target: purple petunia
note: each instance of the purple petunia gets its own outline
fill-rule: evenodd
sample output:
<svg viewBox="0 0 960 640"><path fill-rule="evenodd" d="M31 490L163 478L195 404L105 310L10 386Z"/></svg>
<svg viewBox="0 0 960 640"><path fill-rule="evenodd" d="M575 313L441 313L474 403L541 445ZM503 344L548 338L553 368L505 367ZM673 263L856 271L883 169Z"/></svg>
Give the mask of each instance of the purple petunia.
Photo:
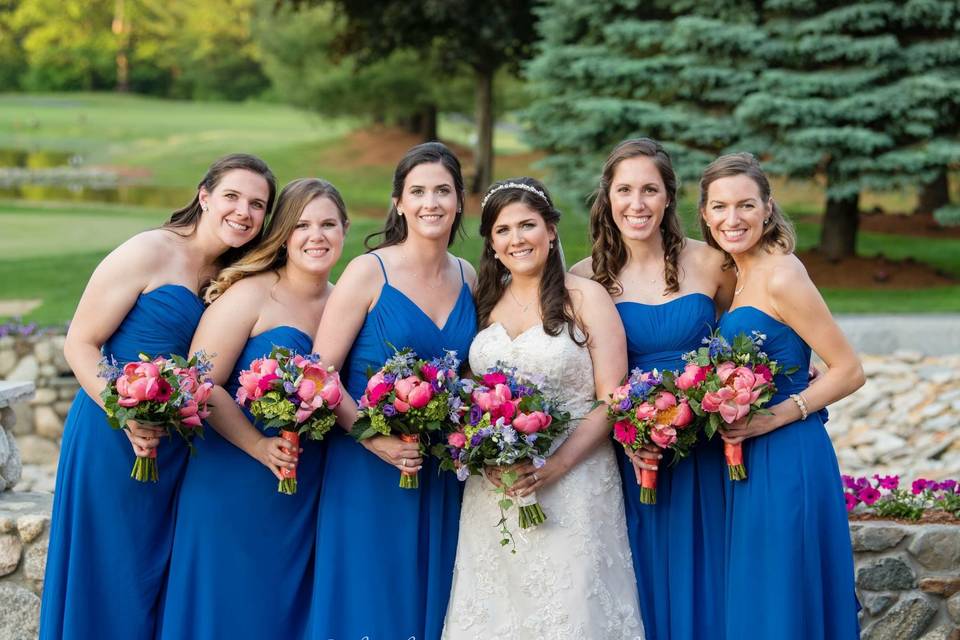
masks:
<svg viewBox="0 0 960 640"><path fill-rule="evenodd" d="M396 415L397 411L393 404L388 403L383 406L382 412L384 416L388 417L392 417Z"/></svg>
<svg viewBox="0 0 960 640"><path fill-rule="evenodd" d="M873 505L881 496L880 491L872 487L867 487L860 490L857 496L859 499L867 505Z"/></svg>
<svg viewBox="0 0 960 640"><path fill-rule="evenodd" d="M911 490L914 495L918 495L927 489L930 484L936 484L924 479L917 479L912 483Z"/></svg>
<svg viewBox="0 0 960 640"><path fill-rule="evenodd" d="M855 495L851 493L846 493L845 496L846 503L846 507L848 511L852 511L857 505L859 501Z"/></svg>
<svg viewBox="0 0 960 640"><path fill-rule="evenodd" d="M881 476L877 474L874 477L877 481L880 488L891 490L897 489L900 481L899 476L894 475L892 476Z"/></svg>

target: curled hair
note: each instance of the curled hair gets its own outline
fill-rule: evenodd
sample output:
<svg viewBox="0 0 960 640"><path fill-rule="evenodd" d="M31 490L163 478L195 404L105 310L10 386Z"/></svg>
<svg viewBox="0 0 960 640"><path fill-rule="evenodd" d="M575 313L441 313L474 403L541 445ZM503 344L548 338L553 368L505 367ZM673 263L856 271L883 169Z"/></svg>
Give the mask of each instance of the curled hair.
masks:
<svg viewBox="0 0 960 640"><path fill-rule="evenodd" d="M301 178L293 181L284 187L278 199L275 213L263 229L259 243L245 255L221 271L205 292L205 300L209 303L221 296L233 284L244 278L268 271L274 271L286 264L287 254L284 245L298 223L305 208L316 198L328 198L338 210L340 221L345 228L349 222L346 207L338 190L328 181L315 178Z"/></svg>
<svg viewBox="0 0 960 640"><path fill-rule="evenodd" d="M454 153L444 144L437 142L428 142L415 146L408 150L395 169L392 188L392 198L399 200L402 196L406 178L413 169L421 164L434 163L441 164L451 175L456 193L458 206L448 241L448 246L452 245L456 235L460 232L465 198L464 185L460 162ZM392 203L383 229L367 236L364 241L366 248L370 251L401 243L406 239L408 232L406 218L399 214L396 203ZM381 241L371 246L372 241L379 236L384 236Z"/></svg>
<svg viewBox="0 0 960 640"><path fill-rule="evenodd" d="M741 175L745 175L755 182L759 189L762 202L766 206L770 203L772 193L768 178L753 155L749 153L744 152L724 155L717 158L704 170L699 185L699 200L700 222L702 234L708 245L721 251L725 254L724 270L733 267L734 263L732 256L723 250L713 236L711 228L707 225L704 215L706 208L709 186L718 179ZM785 253L792 253L796 246L796 234L792 224L777 204L773 202L770 208L768 221L765 221L762 234L758 242L759 247L769 251L776 248Z"/></svg>
<svg viewBox="0 0 960 640"><path fill-rule="evenodd" d="M520 177L498 182L491 186L482 209L480 231L483 241L483 248L479 265L475 297L479 327L487 326L492 310L504 294L510 279L510 272L495 256L491 240L492 230L503 208L514 203L522 203L540 215L547 226L556 229L561 213L554 205L546 188L538 180L528 177ZM539 298L544 332L552 336L559 335L565 326L573 341L581 346L587 343L589 336L576 319L570 294L565 284L565 272L558 233L556 243L549 251L539 287ZM530 191L514 187L502 187L508 183L518 183L527 185L543 193L543 197Z"/></svg>
<svg viewBox="0 0 960 640"><path fill-rule="evenodd" d="M623 141L616 146L605 161L600 181L594 195L590 215L590 229L592 241L592 263L593 279L604 286L612 296L620 295L623 291L619 276L627 260L627 249L620 230L614 222L611 202L609 194L617 167L625 160L637 157L648 157L652 159L663 181L667 197L667 204L659 227L664 251L665 294L679 292L679 259L685 240L677 213L677 179L669 155L659 142L648 138L637 138Z"/></svg>
<svg viewBox="0 0 960 640"><path fill-rule="evenodd" d="M226 174L234 170L246 170L257 174L264 178L268 185L269 193L265 208L268 216L272 209L276 195L277 185L276 178L266 163L258 157L247 154L231 154L220 158L210 166L197 187L197 192L189 204L173 212L170 218L161 228L171 231L185 237L192 235L195 231L203 212L199 199L199 190L204 187L208 193L214 190ZM242 247L230 248L219 258L218 264L226 265L236 261L248 251L252 243L248 243Z"/></svg>

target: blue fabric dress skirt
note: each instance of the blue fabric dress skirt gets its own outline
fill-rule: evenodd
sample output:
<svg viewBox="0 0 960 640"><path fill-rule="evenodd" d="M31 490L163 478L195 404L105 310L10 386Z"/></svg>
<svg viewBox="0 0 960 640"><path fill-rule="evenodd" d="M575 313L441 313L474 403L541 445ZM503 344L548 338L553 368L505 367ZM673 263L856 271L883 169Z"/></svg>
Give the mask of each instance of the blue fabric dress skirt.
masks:
<svg viewBox="0 0 960 640"><path fill-rule="evenodd" d="M135 457L126 434L109 426L102 408L80 389L65 422L53 506L40 621L40 639L121 640L154 636L159 599L168 564L173 536L173 514L189 450L178 437L163 440L158 449L159 483L141 483L129 477ZM123 363L137 360L140 352L151 356L186 355L204 306L191 290L179 285L165 285L141 295L102 350Z"/></svg>
<svg viewBox="0 0 960 640"><path fill-rule="evenodd" d="M620 445L616 446L622 481L629 538L637 581L646 640L716 640L723 637L724 519L724 485L726 470L719 437L697 445L687 458L672 466L670 454L664 456L658 471L656 505L642 504L633 466ZM687 294L658 306L622 301L617 306L626 331L630 369L683 370L682 354L701 346L702 339L710 333L715 323L714 301L705 294Z"/></svg>
<svg viewBox="0 0 960 640"><path fill-rule="evenodd" d="M293 496L277 492L277 480L265 466L233 445L209 426L187 468L176 513L176 524L171 561L158 637L166 639L229 640L280 638L287 640L302 639L308 614L313 573L316 516L324 454L323 443L302 439L297 471L299 491ZM268 355L275 344L305 355L312 351L312 339L297 328L280 325L248 339L225 388L233 396L237 391L239 374L253 360Z"/></svg>
<svg viewBox="0 0 960 640"><path fill-rule="evenodd" d="M435 460L427 456L419 477L420 487L415 490L398 488L399 470L376 457L338 427L328 437L328 449L318 514L316 565L309 637L320 640L428 640L440 638L450 592L457 542L462 488L454 473L440 472ZM476 331L475 307L467 284L463 285L455 306L441 329L405 295L390 285L384 271L385 282L376 305L367 316L342 369L343 382L353 398L359 400L365 388L368 369L378 370L396 348L411 347L422 359L442 356L445 350L455 350L463 361Z"/></svg>
<svg viewBox="0 0 960 640"><path fill-rule="evenodd" d="M764 640L775 638L779 640L856 640L859 636L852 553L847 516L836 455L823 424L823 413L819 413L743 442L747 480L728 483L727 531L726 627L728 638ZM770 402L775 404L807 387L810 348L791 328L753 307L739 307L722 317L719 331L729 340L738 334L757 330L768 336L762 348L785 368L798 367L796 374L776 376L777 395Z"/></svg>

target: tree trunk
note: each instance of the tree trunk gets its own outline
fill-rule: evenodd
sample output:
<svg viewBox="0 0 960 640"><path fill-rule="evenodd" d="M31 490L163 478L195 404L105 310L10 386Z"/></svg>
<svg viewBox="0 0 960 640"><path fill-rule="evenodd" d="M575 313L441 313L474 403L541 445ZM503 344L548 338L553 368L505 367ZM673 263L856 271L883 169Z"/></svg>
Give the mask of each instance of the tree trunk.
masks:
<svg viewBox="0 0 960 640"><path fill-rule="evenodd" d="M856 252L856 240L859 221L859 193L852 196L837 198L828 196L825 213L822 224L820 240L820 250L830 261L838 261L844 258L854 256Z"/></svg>
<svg viewBox="0 0 960 640"><path fill-rule="evenodd" d="M937 176L933 181L922 186L915 212L920 213L931 213L943 206L949 204L949 196L948 179L945 167L939 172Z"/></svg>
<svg viewBox="0 0 960 640"><path fill-rule="evenodd" d="M438 140L437 130L438 110L436 104L429 104L419 115L420 121L419 132L424 142L434 141Z"/></svg>
<svg viewBox="0 0 960 640"><path fill-rule="evenodd" d="M477 140L475 154L476 171L471 189L472 193L480 193L489 186L493 178L493 83L494 75L493 70L481 69L477 68L475 78L475 115L477 130Z"/></svg>

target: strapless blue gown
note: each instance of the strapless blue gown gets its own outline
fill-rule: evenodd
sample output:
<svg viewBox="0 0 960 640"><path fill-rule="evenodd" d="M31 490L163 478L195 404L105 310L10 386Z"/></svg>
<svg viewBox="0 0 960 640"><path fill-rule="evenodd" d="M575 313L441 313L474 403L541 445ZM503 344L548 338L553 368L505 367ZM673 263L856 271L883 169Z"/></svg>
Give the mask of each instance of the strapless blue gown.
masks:
<svg viewBox="0 0 960 640"><path fill-rule="evenodd" d="M316 516L324 454L323 443L302 439L298 470L298 492L293 496L277 493L277 480L267 468L225 439L211 427L206 428L204 440L197 440L197 453L188 464L176 513L176 525L159 635L163 639L278 638L293 640L303 637L309 607L313 573ZM305 355L312 351L312 337L291 326L277 326L249 339L224 389L235 396L240 371L247 368L252 360L268 355L274 345L287 347Z"/></svg>
<svg viewBox="0 0 960 640"><path fill-rule="evenodd" d="M189 450L178 436L163 440L158 449L159 483L142 483L129 478L135 457L126 433L110 428L103 411L81 388L65 421L53 506L40 621L41 639L150 638L154 634L160 593L166 573L173 536L173 513ZM194 293L181 285L165 285L141 295L102 350L122 363L137 360L140 352L153 356L186 355L204 306Z"/></svg>
<svg viewBox="0 0 960 640"><path fill-rule="evenodd" d="M622 447L616 446L622 481L629 538L637 580L646 640L697 640L722 638L724 490L725 469L721 443L717 438L697 445L688 457L671 467L669 453L664 456L658 472L657 504L642 505L634 470ZM702 339L710 333L715 323L714 300L703 294L687 294L657 306L623 301L617 305L626 333L630 369L683 370L682 354L700 347Z"/></svg>
<svg viewBox="0 0 960 640"><path fill-rule="evenodd" d="M462 487L453 473L439 471L436 460L428 456L420 473L419 490L399 489L399 471L368 451L338 427L328 437L328 452L321 493L317 535L316 567L309 637L318 640L408 640L432 640L440 638L450 592L457 540ZM341 371L346 389L357 400L365 390L368 369L377 370L393 352L392 347L410 347L425 359L442 356L445 350L455 350L464 361L476 331L476 309L466 282L443 328L438 328L428 316L399 290L391 286L384 270L385 283L375 307L369 312Z"/></svg>
<svg viewBox="0 0 960 640"><path fill-rule="evenodd" d="M726 606L727 638L766 640L774 637L780 640L855 640L859 638L852 549L837 459L823 423L823 413L813 413L805 419L743 442L747 481L727 482L728 500L726 526L727 553ZM727 339L756 329L768 336L762 348L785 368L798 367L796 374L776 376L777 393L770 404L775 404L807 388L810 347L789 327L756 308L744 306L723 315L719 328Z"/></svg>

